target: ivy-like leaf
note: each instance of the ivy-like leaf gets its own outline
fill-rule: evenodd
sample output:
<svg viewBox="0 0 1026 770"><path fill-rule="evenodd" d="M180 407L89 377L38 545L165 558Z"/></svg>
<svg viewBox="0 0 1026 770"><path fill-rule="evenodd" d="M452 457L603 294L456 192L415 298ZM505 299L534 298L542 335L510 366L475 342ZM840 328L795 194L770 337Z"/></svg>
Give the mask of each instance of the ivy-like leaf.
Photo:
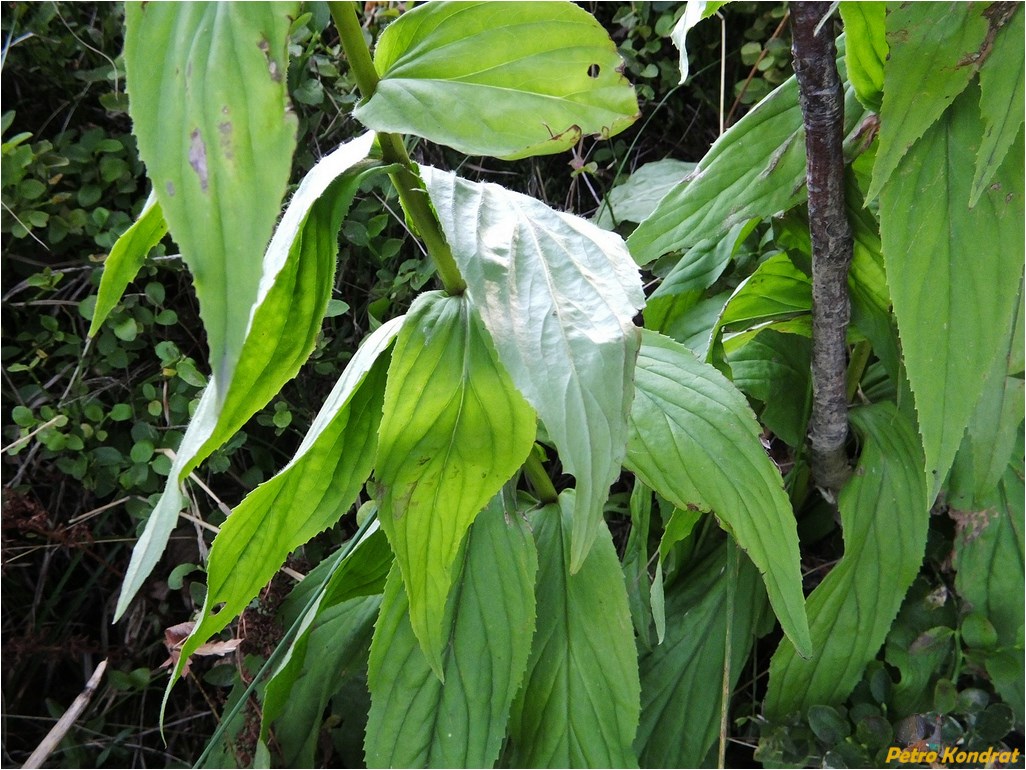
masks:
<svg viewBox="0 0 1026 770"><path fill-rule="evenodd" d="M223 628L259 593L294 549L334 523L350 508L371 471L383 401L388 360L381 357L399 330L404 318L397 318L377 329L357 352L324 403L291 462L273 478L256 488L235 508L215 538L209 555L207 592L199 622L182 648L180 668L197 647Z"/></svg>
<svg viewBox="0 0 1026 770"><path fill-rule="evenodd" d="M241 354L263 275L254 264L268 245L290 174L298 121L289 111L286 78L288 34L291 22L298 14L298 3L259 3L255 4L130 2L126 6L125 66L131 117L140 152L172 235L192 273L209 346L211 370L226 385Z"/></svg>
<svg viewBox="0 0 1026 770"><path fill-rule="evenodd" d="M743 395L712 366L699 362L683 346L658 334L645 331L637 368L636 395L631 415L626 467L680 509L687 508L689 503L709 506L730 531L764 576L771 602L785 633L807 655L811 650L800 572L797 531L793 514L779 473L759 442L760 428Z"/></svg>
<svg viewBox="0 0 1026 770"><path fill-rule="evenodd" d="M507 159L562 152L571 148L585 135L613 136L631 125L640 115L634 90L621 73L622 61L604 28L586 10L567 2L440 2L425 4L407 12L385 29L378 41L374 61L381 78L373 95L353 111L358 119L373 130L415 134L470 155L490 155Z"/></svg>
<svg viewBox="0 0 1026 770"><path fill-rule="evenodd" d="M886 15L886 32L889 54L884 70L884 91L880 113L879 147L873 171L872 183L866 197L869 202L877 197L908 151L942 115L967 86L978 68L989 28L983 3L949 3L926 6L912 3L896 7ZM906 163L915 165L914 158Z"/></svg>
<svg viewBox="0 0 1026 770"><path fill-rule="evenodd" d="M369 151L374 135L367 134L344 145L323 159L307 174L289 205L264 256L261 268L260 294L252 316L238 366L227 381L215 370L179 447L164 490L134 550L114 617L120 617L162 554L184 502L179 482L271 399L296 374L313 349L332 288L340 224L364 176L380 170L359 165Z"/></svg>
<svg viewBox="0 0 1026 770"><path fill-rule="evenodd" d="M473 183L425 166L421 172L473 304L514 383L537 411L558 451L565 470L577 478L577 511L574 518L572 570L580 566L600 528L609 487L618 475L627 438L626 419L633 394L634 366L639 340L632 318L645 303L639 273L620 238L572 215L557 212L539 201L492 184Z"/></svg>
<svg viewBox="0 0 1026 770"><path fill-rule="evenodd" d="M847 75L861 103L868 109L879 112L881 104L884 82L884 71L888 53L888 45L886 37L886 20L887 8L885 3L841 2L839 8L844 25L846 46L845 59Z"/></svg>
<svg viewBox="0 0 1026 770"><path fill-rule="evenodd" d="M727 615L727 582L736 578L726 573L726 547L721 546L666 592L666 636L662 644L641 655L639 660L642 704L641 719L635 746L641 763L647 767L700 767L719 732ZM739 554L731 635L731 688L736 685L754 641L759 620L769 607L757 570L747 558Z"/></svg>
<svg viewBox="0 0 1026 770"><path fill-rule="evenodd" d="M980 108L984 123L985 133L979 149L971 193L970 205L975 206L1019 133L1024 121L1024 79L1026 75L1026 45L1024 29L1024 14L1021 8L1017 8L1014 16L995 37L989 61L980 71Z"/></svg>
<svg viewBox="0 0 1026 770"><path fill-rule="evenodd" d="M765 219L805 202L807 195L805 187L805 146L797 84L792 76L719 138L687 180L667 194L653 213L628 238L627 244L637 264L644 265L671 251L687 249L707 239L717 239L732 227L753 218ZM851 150L865 113L850 85L845 86L844 126L846 149ZM844 38L838 40L839 66L843 71Z"/></svg>
<svg viewBox="0 0 1026 770"><path fill-rule="evenodd" d="M442 654L450 634L443 621L447 599L457 571L456 559L461 543L474 518L526 459L536 435L536 416L499 361L467 299L434 292L421 295L414 303L397 340L389 372L375 468L381 523L392 545L409 600L411 624L437 676L444 677Z"/></svg>
<svg viewBox="0 0 1026 770"><path fill-rule="evenodd" d="M637 767L637 762L631 745L638 725L640 688L634 637L623 577L609 531L604 527L577 573L570 573L570 536L575 507L573 490L565 490L558 500L533 514L532 525L539 555L539 571L536 585L538 621L524 683L514 703L510 723L510 750L506 758L510 767Z"/></svg>
<svg viewBox="0 0 1026 770"><path fill-rule="evenodd" d="M509 715L510 705L524 676L535 620L534 582L538 564L535 544L520 512L505 504L500 492L476 518L467 536L451 597L445 609L447 636L443 660L446 685L439 681L419 645L410 622L409 602L397 569L390 574L371 650L369 677L372 699L365 744L368 767L491 767L498 758Z"/></svg>
<svg viewBox="0 0 1026 770"><path fill-rule="evenodd" d="M106 318L119 301L128 285L136 276L150 250L157 245L167 232L167 226L155 194L151 192L137 220L116 241L104 263L104 268L88 336L93 337L99 330Z"/></svg>
<svg viewBox="0 0 1026 770"><path fill-rule="evenodd" d="M1023 143L1010 150L992 183L974 208L969 208L972 171L983 131L976 104L978 93L970 87L916 144L881 193L879 214L885 264L908 377L914 397L932 490L935 494L950 467L995 358L1005 350L1012 328L1023 266L1024 240ZM910 201L931 200L930 206L909 206Z"/></svg>
<svg viewBox="0 0 1026 770"><path fill-rule="evenodd" d="M862 438L863 451L856 471L838 495L845 545L845 555L811 594L807 603L812 635L812 655L800 658L789 640L783 640L772 658L765 707L772 719L818 704L837 704L844 700L858 682L866 663L876 655L920 567L925 549L930 507L921 467L924 458L911 423L889 402L853 410L849 417Z"/></svg>

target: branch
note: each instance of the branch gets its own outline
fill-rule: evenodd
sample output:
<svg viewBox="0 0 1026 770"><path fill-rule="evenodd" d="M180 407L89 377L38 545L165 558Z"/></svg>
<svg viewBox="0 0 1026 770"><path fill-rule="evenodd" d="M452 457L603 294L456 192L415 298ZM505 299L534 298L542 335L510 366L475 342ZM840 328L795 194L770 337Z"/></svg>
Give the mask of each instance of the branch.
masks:
<svg viewBox="0 0 1026 770"><path fill-rule="evenodd" d="M851 472L845 446L848 431L846 385L846 333L850 315L847 276L852 257L852 236L844 210L843 93L836 65L836 50L830 25L824 25L816 35L816 28L830 11L830 2L795 2L790 6L794 62L806 135L808 205L812 246L813 280L813 347L812 360L813 402L808 435L813 478L818 486L833 498Z"/></svg>

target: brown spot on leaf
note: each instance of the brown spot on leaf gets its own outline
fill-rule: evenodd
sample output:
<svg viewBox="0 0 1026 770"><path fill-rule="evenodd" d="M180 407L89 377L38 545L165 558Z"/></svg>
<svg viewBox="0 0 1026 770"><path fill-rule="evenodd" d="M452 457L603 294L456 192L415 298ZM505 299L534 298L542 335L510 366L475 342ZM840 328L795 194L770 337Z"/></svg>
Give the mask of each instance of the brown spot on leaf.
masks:
<svg viewBox="0 0 1026 770"><path fill-rule="evenodd" d="M964 542L968 543L978 538L982 532L997 515L996 509L986 509L978 511L961 511L950 509L949 514L955 522L957 536L964 538Z"/></svg>
<svg viewBox="0 0 1026 770"><path fill-rule="evenodd" d="M205 193L208 189L208 173L205 144L203 140L199 128L192 130L190 137L190 144L188 156L190 165L199 178L201 189Z"/></svg>
<svg viewBox="0 0 1026 770"><path fill-rule="evenodd" d="M227 159L233 159L233 143L232 139L233 127L231 121L226 121L218 124L218 128L220 141L220 145L223 156Z"/></svg>

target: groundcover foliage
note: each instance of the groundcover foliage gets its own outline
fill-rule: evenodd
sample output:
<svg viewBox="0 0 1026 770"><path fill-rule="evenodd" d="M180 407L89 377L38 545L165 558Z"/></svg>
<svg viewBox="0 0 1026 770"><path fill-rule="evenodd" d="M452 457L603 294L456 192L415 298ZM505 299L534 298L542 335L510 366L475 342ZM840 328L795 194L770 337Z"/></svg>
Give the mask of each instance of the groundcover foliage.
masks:
<svg viewBox="0 0 1026 770"><path fill-rule="evenodd" d="M886 5L816 4L819 35L837 39L839 197L851 231L846 369L840 382L850 409L847 480L824 486L806 444L815 396L817 229L806 173L807 92L791 77L725 132L697 165L643 165L605 198L593 222L502 186L410 160L411 139L505 160L557 153L624 132L639 116L638 101L608 32L585 9L566 2L429 2L401 13L369 47L353 4L327 4L360 97L351 114L365 129L323 156L286 196L300 126L289 103L289 41L306 10L297 3L127 3L124 57L131 120L153 195L106 259L89 334L117 321L121 295L167 232L191 273L207 343L207 375L126 570L115 614L124 617L158 565L187 500L182 484L294 378L313 351L336 284L336 256L367 241L346 221L371 191L391 186L440 283L369 333L342 371L290 461L233 508L210 546L202 607L176 648L165 700L197 652L229 626L296 551L347 516L358 518L357 533L306 575L283 606L284 638L232 698L200 764L234 761L231 742L251 690L262 708L254 765L313 765L328 704L337 745L361 741L368 766L694 766L725 761L728 735L751 737L766 764L873 764L894 744L996 746L1023 723L1023 245L1022 8L999 3ZM955 572L951 596L933 593L919 571L938 540ZM722 4L690 2L672 36L687 64L687 31ZM768 680L747 681L755 648L771 655Z"/></svg>

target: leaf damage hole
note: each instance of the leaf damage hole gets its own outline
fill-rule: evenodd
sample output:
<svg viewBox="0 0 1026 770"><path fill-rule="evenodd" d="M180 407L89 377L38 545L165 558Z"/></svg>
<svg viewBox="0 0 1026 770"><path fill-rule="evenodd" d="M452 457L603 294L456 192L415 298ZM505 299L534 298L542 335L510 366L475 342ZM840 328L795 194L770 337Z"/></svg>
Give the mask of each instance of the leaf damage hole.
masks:
<svg viewBox="0 0 1026 770"><path fill-rule="evenodd" d="M598 78L601 70L600 65L596 63L594 63L589 66L587 73L589 78L596 79Z"/></svg>

